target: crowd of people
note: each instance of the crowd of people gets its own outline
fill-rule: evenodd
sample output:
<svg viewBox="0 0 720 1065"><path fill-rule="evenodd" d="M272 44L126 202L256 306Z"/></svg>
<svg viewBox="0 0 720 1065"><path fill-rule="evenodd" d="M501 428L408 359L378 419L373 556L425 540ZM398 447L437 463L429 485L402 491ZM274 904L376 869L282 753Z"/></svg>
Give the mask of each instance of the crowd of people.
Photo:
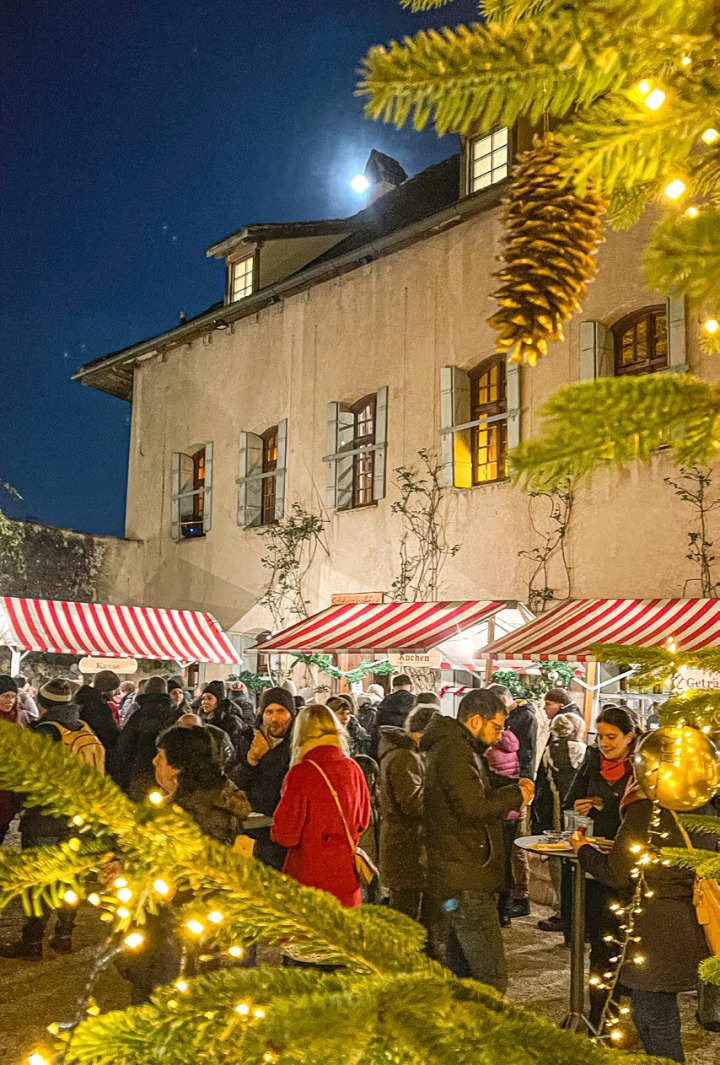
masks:
<svg viewBox="0 0 720 1065"><path fill-rule="evenodd" d="M606 996L599 988L620 931L614 909L631 894L632 842L648 829L651 805L636 788L631 763L639 728L627 707L607 705L596 720L597 743L587 746L585 718L569 692L558 687L546 693L543 714L498 683L466 692L454 718L443 714L434 692L415 693L407 675L395 676L389 695L375 684L360 696L345 693L328 697L325 704L296 695L291 682L262 691L256 707L243 686L212 681L196 694L186 691L182 677L150 677L136 685L104 670L88 685L52 679L32 697L27 678L0 676L0 717L62 743L111 778L136 802L157 786L218 842L232 846L239 834L252 836L255 858L303 884L328 891L345 907L380 901L425 925L428 952L458 975L475 978L505 993L508 979L501 928L530 913L528 858L513 842L522 835L563 830L570 812L581 826L571 839L581 867L588 872L586 933L590 943L590 1021L598 1027ZM624 967L614 995L629 995L637 1030L647 1052L683 1061L676 993L694 988L705 947L692 904L693 874L687 870L657 866L651 874L653 892L638 920L646 965ZM173 980L180 966L170 907L149 921L149 948L125 963L134 1003L145 1001L155 985ZM19 812L22 847L56 843L68 838L68 823L37 808L22 809L22 797L0 791L0 842ZM543 932L570 935L568 864L548 859L555 896L554 914L538 922ZM26 919L20 941L0 946L2 957L41 959L49 911ZM48 946L59 954L71 951L75 907L61 906ZM359 881L355 867L360 847L376 874L370 882ZM665 812L663 827L673 845L684 846L676 821ZM251 810L273 822L262 829L243 826ZM681 953L663 949L669 931L684 942ZM603 837L612 849L602 854L586 837Z"/></svg>

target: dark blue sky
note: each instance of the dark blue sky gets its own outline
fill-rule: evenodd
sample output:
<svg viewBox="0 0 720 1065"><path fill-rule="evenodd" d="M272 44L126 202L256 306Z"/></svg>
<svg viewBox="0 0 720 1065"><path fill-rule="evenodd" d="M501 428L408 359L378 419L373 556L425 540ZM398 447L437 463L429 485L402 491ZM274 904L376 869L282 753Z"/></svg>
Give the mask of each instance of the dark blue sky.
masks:
<svg viewBox="0 0 720 1065"><path fill-rule="evenodd" d="M353 97L356 67L367 47L428 26L473 19L477 9L473 0L460 0L443 13L412 15L390 0L117 0L4 0L0 16L1 121L4 145L0 189L0 478L16 486L24 501L0 500L8 514L88 531L123 535L130 406L69 380L77 365L175 325L182 309L192 315L223 296L223 265L204 256L205 246L248 222L343 216L363 206L348 184L374 147L397 157L410 174L454 152L454 140L365 121L362 101Z"/></svg>

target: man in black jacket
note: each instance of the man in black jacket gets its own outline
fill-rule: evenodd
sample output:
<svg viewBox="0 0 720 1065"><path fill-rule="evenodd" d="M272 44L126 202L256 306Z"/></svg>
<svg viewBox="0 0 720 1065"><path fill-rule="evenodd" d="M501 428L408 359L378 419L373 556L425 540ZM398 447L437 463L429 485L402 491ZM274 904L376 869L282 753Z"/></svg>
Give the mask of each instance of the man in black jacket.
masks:
<svg viewBox="0 0 720 1065"><path fill-rule="evenodd" d="M169 695L166 681L161 677L155 676L149 678L143 692L137 695L129 716L119 736L116 752L117 762L115 780L133 801L140 802L155 785L153 761L157 754L156 741L159 735L177 722L179 714L178 708Z"/></svg>
<svg viewBox="0 0 720 1065"><path fill-rule="evenodd" d="M247 795L253 811L272 816L280 800L282 785L290 765L292 727L296 710L293 695L283 688L275 687L263 692L260 699L258 716L255 727L247 727L242 731L237 747L237 763L230 773L233 782ZM270 839L270 828L264 828L250 832L256 839L255 858L282 872L286 849Z"/></svg>
<svg viewBox="0 0 720 1065"><path fill-rule="evenodd" d="M505 728L513 733L519 741L518 759L520 776L535 781L535 766L537 750L537 720L534 707L529 702L519 702L507 687L501 684L490 684L487 690L499 696L507 711ZM529 888L529 866L527 854L514 845L511 862L513 883L513 898L509 911L509 917L521 917L530 915ZM517 837L530 835L529 807L524 807L517 823Z"/></svg>
<svg viewBox="0 0 720 1065"><path fill-rule="evenodd" d="M409 713L415 708L416 700L412 692L412 685L409 677L404 674L399 674L392 681L392 693L384 698L378 707L371 736L369 755L378 762L380 735L380 729L384 726L393 726L403 729Z"/></svg>
<svg viewBox="0 0 720 1065"><path fill-rule="evenodd" d="M477 688L464 696L459 705L457 720L436 714L424 732L419 746L426 756L424 814L429 880L433 893L446 912L449 924L447 966L459 976L471 976L504 992L507 986L507 975L495 893L504 885L505 871L502 820L507 813L529 803L535 788L528 778L508 785L508 778L491 773L481 755L501 734L505 724L505 707L496 694Z"/></svg>
<svg viewBox="0 0 720 1065"><path fill-rule="evenodd" d="M110 670L102 670L96 674L93 685L84 685L76 692L75 703L80 707L80 719L86 723L95 734L105 749L105 773L115 780L117 769L116 751L120 729L114 717L110 703L120 684L120 679L117 674Z"/></svg>

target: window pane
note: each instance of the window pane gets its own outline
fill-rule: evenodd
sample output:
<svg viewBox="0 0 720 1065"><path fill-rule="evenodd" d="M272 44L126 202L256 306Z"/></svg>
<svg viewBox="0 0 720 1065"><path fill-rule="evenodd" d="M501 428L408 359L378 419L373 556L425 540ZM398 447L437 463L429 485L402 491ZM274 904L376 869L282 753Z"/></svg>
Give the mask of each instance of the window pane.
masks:
<svg viewBox="0 0 720 1065"><path fill-rule="evenodd" d="M504 128L486 136L477 138L471 142L470 191L475 192L505 178L508 173L508 129Z"/></svg>
<svg viewBox="0 0 720 1065"><path fill-rule="evenodd" d="M253 258L251 257L234 264L233 269L232 292L232 297L233 301L243 298L252 293L253 265Z"/></svg>
<svg viewBox="0 0 720 1065"><path fill-rule="evenodd" d="M267 524L275 521L276 477L268 477L263 479L262 490L261 519L262 524Z"/></svg>
<svg viewBox="0 0 720 1065"><path fill-rule="evenodd" d="M492 148L495 149L500 148L507 145L508 135L508 130L506 126L501 129L496 131L492 135Z"/></svg>
<svg viewBox="0 0 720 1065"><path fill-rule="evenodd" d="M361 454L355 457L354 498L353 502L354 506L362 506L373 502L374 451L366 454Z"/></svg>
<svg viewBox="0 0 720 1065"><path fill-rule="evenodd" d="M667 323L665 314L657 314L653 316L654 334L654 351L656 357L667 357L668 352L667 339Z"/></svg>
<svg viewBox="0 0 720 1065"><path fill-rule="evenodd" d="M667 365L668 351L667 323L664 308L647 308L627 317L616 324L613 328L615 351L615 374L636 374L653 372L662 369Z"/></svg>

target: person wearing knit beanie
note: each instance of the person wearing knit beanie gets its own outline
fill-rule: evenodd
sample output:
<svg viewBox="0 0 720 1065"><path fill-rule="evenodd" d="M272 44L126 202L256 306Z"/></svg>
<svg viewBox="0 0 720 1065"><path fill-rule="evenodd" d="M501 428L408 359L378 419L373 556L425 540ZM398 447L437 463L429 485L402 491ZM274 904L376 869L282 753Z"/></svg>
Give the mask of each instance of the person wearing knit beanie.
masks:
<svg viewBox="0 0 720 1065"><path fill-rule="evenodd" d="M295 716L296 710L293 693L282 687L273 687L263 691L260 698L258 710L261 716L265 709L272 704L276 704L285 707L292 716Z"/></svg>
<svg viewBox="0 0 720 1065"><path fill-rule="evenodd" d="M93 682L93 686L98 692L110 694L115 692L118 688L120 684L120 678L116 673L110 670L102 670L96 674Z"/></svg>
<svg viewBox="0 0 720 1065"><path fill-rule="evenodd" d="M40 707L44 710L48 710L53 709L60 705L67 705L71 703L76 692L75 685L68 681L61 679L54 679L49 681L39 689L37 696L37 701Z"/></svg>

